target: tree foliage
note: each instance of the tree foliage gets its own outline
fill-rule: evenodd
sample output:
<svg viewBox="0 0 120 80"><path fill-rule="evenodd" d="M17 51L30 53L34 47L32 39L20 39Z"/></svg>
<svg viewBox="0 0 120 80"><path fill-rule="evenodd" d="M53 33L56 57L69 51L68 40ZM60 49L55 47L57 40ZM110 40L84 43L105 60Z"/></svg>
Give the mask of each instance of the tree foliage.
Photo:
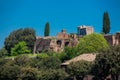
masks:
<svg viewBox="0 0 120 80"><path fill-rule="evenodd" d="M104 79L108 76L111 75L112 76L112 80L118 80L118 76L120 75L120 46L115 46L106 51L101 51L101 52L97 57L95 63L95 65L93 69L94 73L94 75L100 79L100 80Z"/></svg>
<svg viewBox="0 0 120 80"><path fill-rule="evenodd" d="M50 34L50 26L48 21L45 25L44 36L49 36Z"/></svg>
<svg viewBox="0 0 120 80"><path fill-rule="evenodd" d="M90 68L91 64L91 63L87 61L76 61L78 62L73 62L69 64L67 68L67 72L69 73L71 77L73 76L74 77L78 80L81 80L79 79L83 80L84 76L88 74L90 71L91 66Z"/></svg>
<svg viewBox="0 0 120 80"><path fill-rule="evenodd" d="M110 32L110 21L109 17L108 12L104 12L103 17L103 33L107 34L108 33Z"/></svg>
<svg viewBox="0 0 120 80"><path fill-rule="evenodd" d="M41 70L39 72L39 76L38 74L39 80L64 80L67 76L67 74L64 70L60 69L50 69L46 70L43 70L45 71Z"/></svg>
<svg viewBox="0 0 120 80"><path fill-rule="evenodd" d="M69 60L79 55L77 51L77 47L65 47L63 55L64 54L66 55L63 56L64 60Z"/></svg>
<svg viewBox="0 0 120 80"><path fill-rule="evenodd" d="M60 67L61 61L55 57L46 57L48 58L40 59L42 60L38 62L36 66L37 68L42 69L59 69Z"/></svg>
<svg viewBox="0 0 120 80"><path fill-rule="evenodd" d="M30 64L30 58L28 56L24 55L18 55L14 60L14 64L18 65L19 66L29 66Z"/></svg>
<svg viewBox="0 0 120 80"><path fill-rule="evenodd" d="M8 53L6 49L5 48L1 48L3 49L0 49L0 57L4 57L8 55Z"/></svg>
<svg viewBox="0 0 120 80"><path fill-rule="evenodd" d="M79 54L84 53L98 52L99 51L102 49L107 49L108 47L108 46L107 42L101 34L100 34L92 33L94 34L87 35L80 39L80 40L77 47L79 48L77 49L79 53Z"/></svg>
<svg viewBox="0 0 120 80"><path fill-rule="evenodd" d="M26 45L27 44L23 41L21 42L19 42L19 43L15 45L16 46L12 48L11 51L11 55L14 56L18 55L19 54L23 54L30 53L31 52Z"/></svg>
<svg viewBox="0 0 120 80"><path fill-rule="evenodd" d="M18 76L18 80L38 80L37 74L38 76L38 70L35 68L31 68L30 66L28 67L22 67L20 70L20 74Z"/></svg>
<svg viewBox="0 0 120 80"><path fill-rule="evenodd" d="M1 67L0 68L0 80L14 80L12 79L17 80L18 77L17 76L19 73L19 69L20 71L19 66L15 65L14 66L14 61L8 60L10 61L6 63Z"/></svg>
<svg viewBox="0 0 120 80"><path fill-rule="evenodd" d="M66 78L67 74L64 70L60 69L60 65L61 63L59 59L54 57L49 56L51 57L39 58L35 57L29 58L25 55L20 55L18 56L14 59L2 59L1 57L0 62L0 80L7 80L5 79L10 80L64 80Z"/></svg>
<svg viewBox="0 0 120 80"><path fill-rule="evenodd" d="M10 34L5 40L4 44L5 46L5 48L8 52L9 54L11 52L11 48L12 48L21 41L25 41L27 45L30 50L33 50L34 44L36 37L35 30L34 30L30 28L25 28L23 29L19 29L12 32Z"/></svg>

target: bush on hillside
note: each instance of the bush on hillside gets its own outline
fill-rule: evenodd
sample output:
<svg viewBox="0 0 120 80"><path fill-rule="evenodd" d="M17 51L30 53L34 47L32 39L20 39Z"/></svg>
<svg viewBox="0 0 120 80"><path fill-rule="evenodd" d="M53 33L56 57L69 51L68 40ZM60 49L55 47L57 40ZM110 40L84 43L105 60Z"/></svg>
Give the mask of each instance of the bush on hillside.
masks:
<svg viewBox="0 0 120 80"><path fill-rule="evenodd" d="M107 42L101 34L92 33L94 34L87 35L81 38L78 44L77 49L79 53L79 54L84 53L88 53L97 52L103 49L108 49L109 46L108 46Z"/></svg>
<svg viewBox="0 0 120 80"><path fill-rule="evenodd" d="M29 52L31 52L26 45L26 42L22 41L23 42L19 42L19 43L15 45L16 46L12 48L11 51L11 55L14 56L21 54L31 53Z"/></svg>

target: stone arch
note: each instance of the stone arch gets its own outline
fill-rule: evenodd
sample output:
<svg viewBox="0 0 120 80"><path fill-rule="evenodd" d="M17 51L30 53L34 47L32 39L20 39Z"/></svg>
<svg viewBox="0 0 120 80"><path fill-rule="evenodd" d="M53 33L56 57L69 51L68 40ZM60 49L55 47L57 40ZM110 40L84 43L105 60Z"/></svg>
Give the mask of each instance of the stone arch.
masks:
<svg viewBox="0 0 120 80"><path fill-rule="evenodd" d="M68 40L67 42L64 43L66 44L64 44L66 48L69 44Z"/></svg>
<svg viewBox="0 0 120 80"><path fill-rule="evenodd" d="M61 40L57 40L57 42L56 42L58 46L60 46L61 48L62 42Z"/></svg>

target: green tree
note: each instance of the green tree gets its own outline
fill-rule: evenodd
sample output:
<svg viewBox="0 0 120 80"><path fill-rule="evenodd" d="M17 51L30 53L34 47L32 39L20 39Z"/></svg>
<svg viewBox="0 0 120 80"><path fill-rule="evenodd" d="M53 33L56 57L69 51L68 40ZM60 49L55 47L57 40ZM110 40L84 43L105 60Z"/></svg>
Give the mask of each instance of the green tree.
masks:
<svg viewBox="0 0 120 80"><path fill-rule="evenodd" d="M107 49L109 47L106 40L104 38L101 34L97 34L96 33L88 35L87 35L80 39L80 40L77 47L79 49L77 49L79 54L84 53L98 52L99 51L102 49Z"/></svg>
<svg viewBox="0 0 120 80"><path fill-rule="evenodd" d="M31 60L28 56L24 55L18 55L14 60L14 64L18 65L19 66L29 66L30 64L30 60Z"/></svg>
<svg viewBox="0 0 120 80"><path fill-rule="evenodd" d="M89 73L91 69L91 62L86 61L82 60L84 61L79 61L70 63L67 68L67 73L72 77L76 78L78 80L84 80L82 79L86 76L85 75L89 74Z"/></svg>
<svg viewBox="0 0 120 80"><path fill-rule="evenodd" d="M7 63L8 60L4 58L0 58L0 67L1 67L6 63Z"/></svg>
<svg viewBox="0 0 120 80"><path fill-rule="evenodd" d="M39 79L40 80L65 80L65 79L67 76L67 74L64 70L60 69L48 69L46 70L40 70L38 75Z"/></svg>
<svg viewBox="0 0 120 80"><path fill-rule="evenodd" d="M47 53L41 53L37 55L37 58L42 59L49 57Z"/></svg>
<svg viewBox="0 0 120 80"><path fill-rule="evenodd" d="M5 48L1 48L3 49L0 49L0 57L4 57L8 55L8 53L6 49Z"/></svg>
<svg viewBox="0 0 120 80"><path fill-rule="evenodd" d="M16 46L12 48L11 53L12 56L17 56L15 55L21 54L30 53L31 52L26 45L27 44L23 41L21 42L19 42L19 43L15 45Z"/></svg>
<svg viewBox="0 0 120 80"><path fill-rule="evenodd" d="M104 33L106 34L110 32L110 19L108 13L109 12L104 12L103 17L103 33Z"/></svg>
<svg viewBox="0 0 120 80"><path fill-rule="evenodd" d="M101 51L101 53L97 56L95 61L95 65L92 71L93 71L94 75L100 79L98 80L104 80L107 76L111 75L112 76L112 80L118 80L118 78L120 74L120 46L115 46L105 51Z"/></svg>
<svg viewBox="0 0 120 80"><path fill-rule="evenodd" d="M75 47L66 47L65 46L64 51L65 56L63 56L64 58L64 60L68 60L73 58L77 56L78 56L77 48Z"/></svg>
<svg viewBox="0 0 120 80"><path fill-rule="evenodd" d="M27 67L22 67L20 70L20 74L18 76L18 80L40 80L37 78L38 72L39 71L35 68L32 68L29 66Z"/></svg>
<svg viewBox="0 0 120 80"><path fill-rule="evenodd" d="M48 21L45 25L44 36L49 36L50 32L50 26Z"/></svg>
<svg viewBox="0 0 120 80"><path fill-rule="evenodd" d="M14 65L14 61L10 60L8 62L1 67L0 68L0 80L17 80L18 77L17 77L20 71L19 72L20 68L18 65Z"/></svg>
<svg viewBox="0 0 120 80"><path fill-rule="evenodd" d="M41 59L41 61L39 61L36 65L37 68L42 69L59 69L60 67L61 62L58 58L54 57L48 57Z"/></svg>
<svg viewBox="0 0 120 80"><path fill-rule="evenodd" d="M26 28L22 29L19 29L12 32L10 34L5 40L4 44L5 46L5 48L8 52L10 56L11 48L12 48L17 44L19 43L17 42L24 41L25 41L27 45L30 50L33 50L35 39L36 41L36 37L35 30L34 30L30 28Z"/></svg>

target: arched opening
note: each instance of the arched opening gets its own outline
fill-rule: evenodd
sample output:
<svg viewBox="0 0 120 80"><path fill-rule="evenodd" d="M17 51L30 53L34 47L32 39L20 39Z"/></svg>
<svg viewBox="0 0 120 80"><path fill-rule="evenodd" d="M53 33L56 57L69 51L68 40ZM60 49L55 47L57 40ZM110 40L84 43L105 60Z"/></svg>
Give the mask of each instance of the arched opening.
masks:
<svg viewBox="0 0 120 80"><path fill-rule="evenodd" d="M59 40L57 41L57 45L61 47L62 42L63 41Z"/></svg>
<svg viewBox="0 0 120 80"><path fill-rule="evenodd" d="M65 42L65 46L66 48L69 44L69 42Z"/></svg>

